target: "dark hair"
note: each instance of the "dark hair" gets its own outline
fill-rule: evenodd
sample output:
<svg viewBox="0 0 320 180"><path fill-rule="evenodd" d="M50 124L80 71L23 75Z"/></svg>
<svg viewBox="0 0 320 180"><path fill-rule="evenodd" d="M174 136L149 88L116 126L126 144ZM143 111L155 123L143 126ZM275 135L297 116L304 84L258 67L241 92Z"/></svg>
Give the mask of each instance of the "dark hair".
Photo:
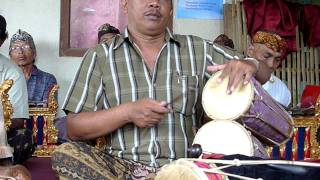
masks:
<svg viewBox="0 0 320 180"><path fill-rule="evenodd" d="M0 40L3 41L8 38L8 33L6 29L7 24L5 19L1 14L0 17Z"/></svg>
<svg viewBox="0 0 320 180"><path fill-rule="evenodd" d="M220 34L213 42L223 46L230 47L228 48L234 49L234 44L232 40L233 39L230 39L227 35L223 34Z"/></svg>
<svg viewBox="0 0 320 180"><path fill-rule="evenodd" d="M100 41L100 38L105 34L111 33L116 34L120 34L119 28L118 30L116 27L115 27L107 23L103 24L98 28L98 41Z"/></svg>

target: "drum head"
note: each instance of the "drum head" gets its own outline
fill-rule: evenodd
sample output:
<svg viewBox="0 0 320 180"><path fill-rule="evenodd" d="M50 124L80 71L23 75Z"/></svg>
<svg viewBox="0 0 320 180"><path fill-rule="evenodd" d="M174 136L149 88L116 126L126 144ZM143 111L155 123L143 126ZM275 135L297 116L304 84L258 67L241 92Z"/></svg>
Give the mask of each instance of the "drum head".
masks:
<svg viewBox="0 0 320 180"><path fill-rule="evenodd" d="M221 154L229 155L234 154L241 154L249 156L254 156L254 148L252 139L250 133L243 127L235 121L221 120L216 120L214 121L210 121L200 128L196 135L194 139L193 144L200 144L204 152L214 153Z"/></svg>
<svg viewBox="0 0 320 180"><path fill-rule="evenodd" d="M244 114L248 110L253 99L254 93L252 82L251 82L246 85L239 85L234 91L231 95L227 94L228 77L224 78L222 82L220 83L217 82L217 79L221 73L217 72L209 79L204 88L202 96L202 104L204 109L206 113L211 119L224 120L233 120Z"/></svg>

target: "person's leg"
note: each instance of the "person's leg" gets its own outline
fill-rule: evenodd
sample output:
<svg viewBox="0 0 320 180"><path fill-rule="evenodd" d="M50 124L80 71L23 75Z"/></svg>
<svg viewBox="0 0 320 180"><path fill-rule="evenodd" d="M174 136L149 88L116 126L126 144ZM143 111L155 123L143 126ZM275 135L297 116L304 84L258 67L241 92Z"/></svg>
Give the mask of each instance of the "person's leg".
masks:
<svg viewBox="0 0 320 180"><path fill-rule="evenodd" d="M65 143L57 147L53 153L52 158L52 167L55 172L59 178L64 179L124 179L125 175L125 167L120 164L116 162L111 158L101 156L101 152L97 149L85 143L81 142L72 142L68 143Z"/></svg>
<svg viewBox="0 0 320 180"><path fill-rule="evenodd" d="M155 173L155 169L140 163L129 160L123 159L118 158L113 156L106 153L102 150L82 142L69 142L61 145L56 148L52 156L52 167L55 172L60 179L137 179L141 178L146 179L154 177Z"/></svg>

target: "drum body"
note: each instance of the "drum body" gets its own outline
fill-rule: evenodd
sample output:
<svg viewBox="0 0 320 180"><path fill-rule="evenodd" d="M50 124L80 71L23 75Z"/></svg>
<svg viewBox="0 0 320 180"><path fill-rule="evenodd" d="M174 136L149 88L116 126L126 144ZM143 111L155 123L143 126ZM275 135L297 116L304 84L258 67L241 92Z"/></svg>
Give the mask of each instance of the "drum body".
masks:
<svg viewBox="0 0 320 180"><path fill-rule="evenodd" d="M220 154L228 155L235 154L242 154L248 156L252 156L264 158L269 158L268 154L263 146L260 141L250 134L251 133L235 121L223 120L218 120L214 121L210 121L200 128L196 135L194 139L193 144L200 144L203 152L215 153Z"/></svg>
<svg viewBox="0 0 320 180"><path fill-rule="evenodd" d="M265 143L269 145L279 145L285 143L292 136L293 130L293 122L292 118L283 107L274 100L262 87L254 78L246 85L239 85L230 96L227 92L228 78L226 77L222 82L218 83L217 79L220 73L217 73L211 77L204 88L202 96L202 105L207 115L214 120L235 120L244 125L248 129L257 137Z"/></svg>
<svg viewBox="0 0 320 180"><path fill-rule="evenodd" d="M251 80L254 86L255 94L254 98L248 112L241 118L238 120L241 122L254 134L261 140L269 145L280 145L286 143L291 137L293 133L293 120L286 110L269 95L256 80Z"/></svg>
<svg viewBox="0 0 320 180"><path fill-rule="evenodd" d="M214 167L217 167L212 164L209 165L205 163L188 161L189 160L184 159L181 159L174 161L171 163L163 166L157 174L157 175L154 180L221 180L226 179L226 176L218 175L220 174L210 173L205 173L202 169L202 168L206 169L210 169Z"/></svg>

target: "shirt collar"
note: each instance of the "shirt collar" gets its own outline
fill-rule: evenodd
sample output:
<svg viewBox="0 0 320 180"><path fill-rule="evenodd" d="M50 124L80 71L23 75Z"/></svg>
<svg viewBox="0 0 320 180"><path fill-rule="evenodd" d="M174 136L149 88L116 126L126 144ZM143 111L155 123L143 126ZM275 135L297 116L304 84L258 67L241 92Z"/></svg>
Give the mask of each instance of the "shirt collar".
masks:
<svg viewBox="0 0 320 180"><path fill-rule="evenodd" d="M37 75L39 71L37 67L35 66L37 65L33 65L33 66L32 70L31 75Z"/></svg>
<svg viewBox="0 0 320 180"><path fill-rule="evenodd" d="M131 37L127 26L124 31L120 36L120 37L117 41L117 42L114 41L115 44L113 49L117 49L124 41L127 41L133 44L132 37ZM179 44L177 45L181 45L180 44L175 38L170 29L167 26L166 30L165 39L166 42L173 41Z"/></svg>

